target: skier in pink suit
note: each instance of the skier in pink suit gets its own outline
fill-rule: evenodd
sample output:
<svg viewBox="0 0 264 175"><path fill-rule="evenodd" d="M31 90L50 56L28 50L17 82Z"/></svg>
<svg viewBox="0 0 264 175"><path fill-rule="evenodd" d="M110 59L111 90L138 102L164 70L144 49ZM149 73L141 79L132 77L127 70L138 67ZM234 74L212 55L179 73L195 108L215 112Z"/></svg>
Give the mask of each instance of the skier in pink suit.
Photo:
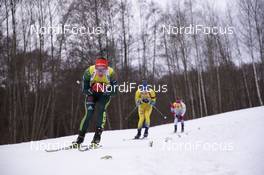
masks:
<svg viewBox="0 0 264 175"><path fill-rule="evenodd" d="M174 131L176 134L177 130L177 126L178 122L181 122L181 132L184 132L184 117L186 110L186 106L182 100L181 99L177 99L176 102L172 103L170 107L172 115L174 116Z"/></svg>

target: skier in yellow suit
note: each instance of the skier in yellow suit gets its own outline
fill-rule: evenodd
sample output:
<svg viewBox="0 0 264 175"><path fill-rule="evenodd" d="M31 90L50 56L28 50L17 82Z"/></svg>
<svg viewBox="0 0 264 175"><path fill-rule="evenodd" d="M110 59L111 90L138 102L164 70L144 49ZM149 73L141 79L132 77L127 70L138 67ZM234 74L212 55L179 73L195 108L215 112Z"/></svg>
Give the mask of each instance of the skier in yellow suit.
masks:
<svg viewBox="0 0 264 175"><path fill-rule="evenodd" d="M156 93L150 88L149 87L146 81L144 80L142 84L138 90L136 91L135 98L136 105L138 106L138 113L139 117L137 134L135 137L135 139L139 139L141 135L141 131L143 126L145 127L144 137L147 137L148 135L148 130L150 126L150 117L152 110L152 106L154 106L156 102Z"/></svg>

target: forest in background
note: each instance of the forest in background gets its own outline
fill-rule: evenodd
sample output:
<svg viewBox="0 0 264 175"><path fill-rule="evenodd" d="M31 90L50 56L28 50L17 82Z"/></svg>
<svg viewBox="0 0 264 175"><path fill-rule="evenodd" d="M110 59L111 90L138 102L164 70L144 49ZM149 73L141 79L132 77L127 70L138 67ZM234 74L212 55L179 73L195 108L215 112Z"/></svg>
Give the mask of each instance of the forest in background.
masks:
<svg viewBox="0 0 264 175"><path fill-rule="evenodd" d="M141 83L142 79L147 79L149 83L154 85L168 84L168 92L164 94L157 94L157 108L170 117L166 121L154 110L151 119L151 126L172 122L173 119L169 112L169 105L177 97L184 99L187 107L186 119L192 119L233 110L256 106L263 105L264 89L264 0L237 0L227 5L225 10L221 11L211 3L205 1L189 0L176 0L162 7L154 1L139 0L135 1L121 0L0 0L0 131L1 135L0 144L13 143L77 134L80 121L84 114L84 99L80 85L75 82L81 80L84 70L100 56L107 57L116 72L118 83L129 82ZM134 107L134 92L129 93L118 93L112 100L108 110L106 130L116 129L135 128L137 121L137 112L126 122L127 115ZM169 34L162 32L162 25L168 25L182 27L198 24L209 26L234 26L234 34ZM60 26L63 30L67 25L74 26L83 26L87 28L102 27L103 33L87 35L64 33L58 34L54 32L36 34L32 31L34 27L38 28L50 26ZM92 122L89 131L94 131L94 126Z"/></svg>

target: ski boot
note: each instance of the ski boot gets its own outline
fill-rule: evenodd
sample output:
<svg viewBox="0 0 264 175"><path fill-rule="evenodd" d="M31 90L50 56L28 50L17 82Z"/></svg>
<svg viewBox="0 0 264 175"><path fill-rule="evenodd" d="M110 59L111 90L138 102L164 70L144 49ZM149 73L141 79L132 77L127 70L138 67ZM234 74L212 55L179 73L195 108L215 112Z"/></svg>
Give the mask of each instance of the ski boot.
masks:
<svg viewBox="0 0 264 175"><path fill-rule="evenodd" d="M174 133L178 132L177 131L177 125L174 125Z"/></svg>
<svg viewBox="0 0 264 175"><path fill-rule="evenodd" d="M150 128L146 127L145 129L144 136L143 134L144 138L146 138L148 137L148 129Z"/></svg>
<svg viewBox="0 0 264 175"><path fill-rule="evenodd" d="M138 129L137 135L133 138L135 139L139 139L141 135L141 129Z"/></svg>
<svg viewBox="0 0 264 175"><path fill-rule="evenodd" d="M99 144L101 139L101 135L103 131L104 130L100 127L97 128L92 141L90 147L90 148L95 149L99 147Z"/></svg>
<svg viewBox="0 0 264 175"><path fill-rule="evenodd" d="M77 136L77 140L72 142L72 146L74 149L79 148L80 148L80 147L84 140L84 134L79 133L78 138Z"/></svg>
<svg viewBox="0 0 264 175"><path fill-rule="evenodd" d="M184 123L181 123L181 132L184 132Z"/></svg>

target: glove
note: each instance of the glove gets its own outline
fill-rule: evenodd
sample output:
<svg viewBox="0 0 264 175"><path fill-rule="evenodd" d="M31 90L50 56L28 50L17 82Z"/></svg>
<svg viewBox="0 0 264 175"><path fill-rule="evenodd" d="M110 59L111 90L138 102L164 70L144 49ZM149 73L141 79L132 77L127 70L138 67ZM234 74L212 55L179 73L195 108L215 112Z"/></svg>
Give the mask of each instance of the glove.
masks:
<svg viewBox="0 0 264 175"><path fill-rule="evenodd" d="M141 100L145 103L149 103L149 101L150 100L146 99Z"/></svg>
<svg viewBox="0 0 264 175"><path fill-rule="evenodd" d="M183 116L182 115L176 115L176 116L180 122L183 118Z"/></svg>
<svg viewBox="0 0 264 175"><path fill-rule="evenodd" d="M151 101L148 103L152 106L156 105L155 104L155 101Z"/></svg>
<svg viewBox="0 0 264 175"><path fill-rule="evenodd" d="M93 95L93 91L89 88L88 90L84 91L85 94L89 96Z"/></svg>
<svg viewBox="0 0 264 175"><path fill-rule="evenodd" d="M93 93L94 92L101 93L105 91L105 85L102 83L94 83L92 86Z"/></svg>
<svg viewBox="0 0 264 175"><path fill-rule="evenodd" d="M178 115L178 119L181 121L182 121L184 116L182 115Z"/></svg>
<svg viewBox="0 0 264 175"><path fill-rule="evenodd" d="M136 105L137 107L142 104L142 101L140 100L139 99L136 103Z"/></svg>
<svg viewBox="0 0 264 175"><path fill-rule="evenodd" d="M114 80L109 84L111 84L111 88L112 90L110 95L113 96L115 96L116 95L118 90L117 89L117 82L118 81Z"/></svg>
<svg viewBox="0 0 264 175"><path fill-rule="evenodd" d="M106 91L102 94L105 96L111 96L112 95L112 91Z"/></svg>

